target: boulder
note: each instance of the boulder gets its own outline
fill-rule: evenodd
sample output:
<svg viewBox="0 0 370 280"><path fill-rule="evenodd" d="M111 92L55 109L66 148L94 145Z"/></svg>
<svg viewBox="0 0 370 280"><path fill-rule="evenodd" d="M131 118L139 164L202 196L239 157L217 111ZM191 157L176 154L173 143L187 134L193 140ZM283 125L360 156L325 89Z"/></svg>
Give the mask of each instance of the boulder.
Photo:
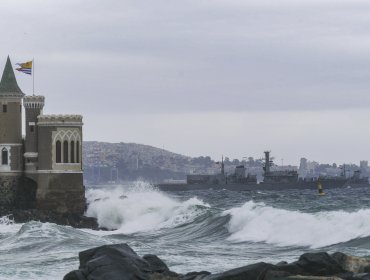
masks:
<svg viewBox="0 0 370 280"><path fill-rule="evenodd" d="M346 280L370 280L370 274L368 273L357 273L359 274L355 274L347 278L344 279Z"/></svg>
<svg viewBox="0 0 370 280"><path fill-rule="evenodd" d="M336 260L331 257L328 253L324 252L320 252L316 253L306 253L300 256L299 260L293 263L303 270L299 274L315 276L324 276L337 275L346 272L339 264Z"/></svg>
<svg viewBox="0 0 370 280"><path fill-rule="evenodd" d="M180 280L199 280L203 279L207 276L211 274L210 272L206 271L201 271L199 272L190 272L184 275L180 276Z"/></svg>
<svg viewBox="0 0 370 280"><path fill-rule="evenodd" d="M205 277L204 280L264 280L265 274L274 266L271 264L270 264L262 262L250 265L230 270L222 273L211 275Z"/></svg>
<svg viewBox="0 0 370 280"><path fill-rule="evenodd" d="M343 280L345 279L334 276L307 276L298 275L294 276L290 276L281 278L276 278L273 280Z"/></svg>
<svg viewBox="0 0 370 280"><path fill-rule="evenodd" d="M143 256L143 259L148 262L150 269L152 272L163 273L168 272L170 271L166 264L158 257L156 255L148 254Z"/></svg>
<svg viewBox="0 0 370 280"><path fill-rule="evenodd" d="M349 271L357 274L359 273L370 272L370 260L364 258L346 255L346 254L338 252L335 253L331 255L334 260L340 265L343 270Z"/></svg>
<svg viewBox="0 0 370 280"><path fill-rule="evenodd" d="M156 256L152 255L146 255L146 259L140 257L126 244L118 244L114 245L106 245L80 252L79 256L80 264L79 270L72 271L65 276L63 280L129 280L133 279L144 280L149 280L155 277L155 279L172 279L178 276L176 273L171 273L165 263Z"/></svg>

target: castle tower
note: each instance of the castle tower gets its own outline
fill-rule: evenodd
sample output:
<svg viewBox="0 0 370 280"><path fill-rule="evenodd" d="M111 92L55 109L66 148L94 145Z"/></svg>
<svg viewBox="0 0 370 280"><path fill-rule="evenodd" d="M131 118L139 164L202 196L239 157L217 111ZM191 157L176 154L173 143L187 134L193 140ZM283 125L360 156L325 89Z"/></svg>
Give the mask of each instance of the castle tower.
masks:
<svg viewBox="0 0 370 280"><path fill-rule="evenodd" d="M16 186L18 185L23 167L22 126L22 99L24 95L17 83L9 57L8 56L0 84L0 204L5 207L11 207L14 203L16 191Z"/></svg>
<svg viewBox="0 0 370 280"><path fill-rule="evenodd" d="M82 214L85 209L85 190L83 184L82 157L82 116L78 115L39 115L37 118L38 142L38 168L37 173L38 177L37 202L37 208L48 210L52 209L61 213L66 212L71 213Z"/></svg>
<svg viewBox="0 0 370 280"><path fill-rule="evenodd" d="M11 63L8 57L0 83L0 211L6 211L14 209L35 209L64 213L83 214L85 209L85 191L83 183L82 156L82 115L42 115L45 100L44 96L24 96L17 83ZM25 140L22 139L22 99L23 99L26 115L25 131L26 135Z"/></svg>
<svg viewBox="0 0 370 280"><path fill-rule="evenodd" d="M42 111L44 106L45 100L44 96L27 96L23 98L23 103L25 110L25 121L26 119L25 128L26 135L25 142L25 151L24 155L25 161L25 167L26 171L32 171L37 170L38 164L38 130L37 126L38 116L42 115Z"/></svg>
<svg viewBox="0 0 370 280"><path fill-rule="evenodd" d="M22 169L22 109L21 105L24 94L19 87L16 80L9 57L8 56L0 84L0 155L1 159L0 164L0 172L8 172L21 171Z"/></svg>

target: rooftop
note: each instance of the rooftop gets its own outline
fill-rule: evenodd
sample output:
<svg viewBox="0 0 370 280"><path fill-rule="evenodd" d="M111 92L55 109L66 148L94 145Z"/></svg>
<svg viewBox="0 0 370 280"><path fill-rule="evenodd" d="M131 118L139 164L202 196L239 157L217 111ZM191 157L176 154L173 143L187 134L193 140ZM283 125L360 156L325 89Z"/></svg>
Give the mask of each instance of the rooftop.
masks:
<svg viewBox="0 0 370 280"><path fill-rule="evenodd" d="M20 98L24 96L24 94L19 87L16 80L12 65L9 56L8 56L6 64L3 73L0 84L0 96L13 97L20 97Z"/></svg>

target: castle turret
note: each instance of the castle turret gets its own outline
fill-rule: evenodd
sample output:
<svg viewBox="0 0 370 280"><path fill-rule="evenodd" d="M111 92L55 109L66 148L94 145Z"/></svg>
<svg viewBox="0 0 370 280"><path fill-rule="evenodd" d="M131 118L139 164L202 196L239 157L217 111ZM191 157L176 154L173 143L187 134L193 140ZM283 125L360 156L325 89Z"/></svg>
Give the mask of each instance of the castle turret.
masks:
<svg viewBox="0 0 370 280"><path fill-rule="evenodd" d="M23 162L22 129L22 98L24 95L17 83L9 57L8 56L0 84L0 205L1 209L9 209L14 208L17 201L16 197L22 176Z"/></svg>
<svg viewBox="0 0 370 280"><path fill-rule="evenodd" d="M8 56L0 84L0 172L7 172L22 171L22 108L21 106L23 94L17 83L9 57Z"/></svg>
<svg viewBox="0 0 370 280"><path fill-rule="evenodd" d="M37 129L38 116L42 115L42 111L44 106L44 100L45 100L44 96L27 96L23 98L23 103L25 110L25 117L26 121L25 128L26 135L25 142L25 151L24 155L25 159L25 165L26 171L36 170L38 166L38 127Z"/></svg>

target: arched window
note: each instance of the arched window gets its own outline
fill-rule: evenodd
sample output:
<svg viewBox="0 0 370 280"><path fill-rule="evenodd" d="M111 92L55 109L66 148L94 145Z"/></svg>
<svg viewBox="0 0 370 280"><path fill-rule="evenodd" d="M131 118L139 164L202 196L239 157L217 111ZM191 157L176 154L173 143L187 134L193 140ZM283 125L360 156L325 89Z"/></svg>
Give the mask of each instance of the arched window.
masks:
<svg viewBox="0 0 370 280"><path fill-rule="evenodd" d="M56 163L61 163L61 141L57 140L59 141L56 141Z"/></svg>
<svg viewBox="0 0 370 280"><path fill-rule="evenodd" d="M80 163L80 143L78 140L76 143L76 163Z"/></svg>
<svg viewBox="0 0 370 280"><path fill-rule="evenodd" d="M3 148L1 152L1 156L2 160L1 159L2 165L8 165L8 150L5 148Z"/></svg>
<svg viewBox="0 0 370 280"><path fill-rule="evenodd" d="M71 141L70 146L70 162L73 163L75 162L75 153L74 155L75 151L75 142L73 141Z"/></svg>
<svg viewBox="0 0 370 280"><path fill-rule="evenodd" d="M65 140L63 143L63 163L68 163L68 157L69 153L68 148L69 144L68 146L68 141Z"/></svg>

